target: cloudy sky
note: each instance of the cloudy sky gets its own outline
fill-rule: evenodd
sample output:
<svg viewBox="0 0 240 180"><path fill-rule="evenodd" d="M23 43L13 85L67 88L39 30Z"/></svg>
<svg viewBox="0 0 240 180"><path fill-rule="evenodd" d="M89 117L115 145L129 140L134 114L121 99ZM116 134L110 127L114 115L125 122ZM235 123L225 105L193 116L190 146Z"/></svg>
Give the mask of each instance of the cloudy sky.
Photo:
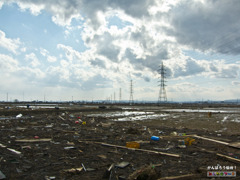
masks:
<svg viewBox="0 0 240 180"><path fill-rule="evenodd" d="M240 98L240 4L240 0L120 0L0 0L0 70L1 74L0 81L0 101L6 101L8 93L8 100L45 100L76 100L100 100L111 99L119 100L119 92L121 87L121 100L129 100L130 94L130 80L133 79L133 100L158 100L159 86L159 65L163 62L166 68L167 83L167 97L169 101L223 100Z"/></svg>

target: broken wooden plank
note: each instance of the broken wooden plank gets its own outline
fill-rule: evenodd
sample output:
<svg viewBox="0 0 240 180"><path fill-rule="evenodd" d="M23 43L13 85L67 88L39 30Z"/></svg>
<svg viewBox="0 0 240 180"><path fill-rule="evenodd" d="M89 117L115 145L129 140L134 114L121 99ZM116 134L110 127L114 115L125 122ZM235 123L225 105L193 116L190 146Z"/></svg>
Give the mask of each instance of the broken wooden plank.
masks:
<svg viewBox="0 0 240 180"><path fill-rule="evenodd" d="M43 138L45 139L19 139L14 141L17 142L30 142L28 143L37 142L49 142L53 139L47 138Z"/></svg>
<svg viewBox="0 0 240 180"><path fill-rule="evenodd" d="M195 147L201 151L213 154L216 154L216 152L214 151L207 150L203 148L197 147Z"/></svg>
<svg viewBox="0 0 240 180"><path fill-rule="evenodd" d="M192 136L196 138L205 140L213 142L220 144L227 145L229 145L229 143L217 140L204 137L196 135L194 136Z"/></svg>
<svg viewBox="0 0 240 180"><path fill-rule="evenodd" d="M149 141L144 141L140 140L138 141L134 141L141 144L149 144L151 142Z"/></svg>
<svg viewBox="0 0 240 180"><path fill-rule="evenodd" d="M64 118L59 115L58 117L62 120L66 120Z"/></svg>
<svg viewBox="0 0 240 180"><path fill-rule="evenodd" d="M72 173L78 173L82 171L83 167L79 167L81 168L75 168L64 170L63 171L63 172Z"/></svg>
<svg viewBox="0 0 240 180"><path fill-rule="evenodd" d="M16 154L20 155L22 153L19 151L15 150L11 148L7 148L8 150Z"/></svg>
<svg viewBox="0 0 240 180"><path fill-rule="evenodd" d="M232 142L234 143L229 143L228 146L240 149L240 142Z"/></svg>
<svg viewBox="0 0 240 180"><path fill-rule="evenodd" d="M214 154L218 156L228 160L232 162L239 163L240 163L240 160L232 157L228 156L218 153L217 153L214 151L207 150L203 148L198 148L202 151L207 152L211 154Z"/></svg>
<svg viewBox="0 0 240 180"><path fill-rule="evenodd" d="M232 157L221 154L217 153L216 155L223 158L228 160L232 162L239 163L240 163L240 160Z"/></svg>
<svg viewBox="0 0 240 180"><path fill-rule="evenodd" d="M222 141L217 140L204 137L196 135L193 136L193 137L205 140L210 141L221 144L226 145L230 147L236 148L240 149L240 142L234 142L230 143Z"/></svg>
<svg viewBox="0 0 240 180"><path fill-rule="evenodd" d="M8 146L6 146L0 143L0 147L4 148Z"/></svg>
<svg viewBox="0 0 240 180"><path fill-rule="evenodd" d="M178 136L180 135L172 136L173 135L165 136L159 136L161 139L166 138L178 138L191 137L198 136L195 134L191 134L193 135L188 134L190 135L186 135Z"/></svg>
<svg viewBox="0 0 240 180"><path fill-rule="evenodd" d="M104 145L102 146L114 147L118 148L131 150L144 152L157 154L169 156L174 157L178 157L178 158L181 156L177 154L167 153L157 151L142 149L129 148L125 146L123 146L111 144L99 142L95 142L85 141L88 143L94 143ZM81 142L85 142L83 141L78 141Z"/></svg>
<svg viewBox="0 0 240 180"><path fill-rule="evenodd" d="M199 176L198 174L185 174L187 175L174 176L170 177L172 176L168 177L164 177L157 180L190 180Z"/></svg>

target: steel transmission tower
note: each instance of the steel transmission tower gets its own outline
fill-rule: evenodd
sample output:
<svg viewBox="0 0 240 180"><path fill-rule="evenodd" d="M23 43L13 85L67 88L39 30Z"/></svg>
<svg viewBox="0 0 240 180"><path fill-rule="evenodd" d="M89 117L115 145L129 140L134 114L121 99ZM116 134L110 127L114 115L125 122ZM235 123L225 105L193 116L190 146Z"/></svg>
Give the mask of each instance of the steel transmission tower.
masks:
<svg viewBox="0 0 240 180"><path fill-rule="evenodd" d="M121 87L119 90L119 104L121 101Z"/></svg>
<svg viewBox="0 0 240 180"><path fill-rule="evenodd" d="M130 99L129 102L131 106L134 102L133 99L133 84L131 79L130 84Z"/></svg>
<svg viewBox="0 0 240 180"><path fill-rule="evenodd" d="M166 75L165 77L166 73L166 70L163 64L163 61L162 64L161 64L159 69L160 79L161 77L160 82L160 88L159 92L158 103L165 102L167 102L167 96L165 86L166 86L165 82L167 81L165 81Z"/></svg>

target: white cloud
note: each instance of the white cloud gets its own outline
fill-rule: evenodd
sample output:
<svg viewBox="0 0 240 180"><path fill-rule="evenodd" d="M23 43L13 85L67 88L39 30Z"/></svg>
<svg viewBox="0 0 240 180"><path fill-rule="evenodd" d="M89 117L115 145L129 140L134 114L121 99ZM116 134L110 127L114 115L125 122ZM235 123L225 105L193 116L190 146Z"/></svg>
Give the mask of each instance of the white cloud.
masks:
<svg viewBox="0 0 240 180"><path fill-rule="evenodd" d="M46 57L48 62L56 62L57 60L58 59L54 56L49 55L49 51L43 48L40 48L40 54L45 57Z"/></svg>
<svg viewBox="0 0 240 180"><path fill-rule="evenodd" d="M21 52L26 52L27 48L26 47L22 47L24 48L21 48Z"/></svg>
<svg viewBox="0 0 240 180"><path fill-rule="evenodd" d="M11 57L11 56L3 54L0 54L0 66L1 72L8 72L6 73L14 72L18 70L18 61Z"/></svg>
<svg viewBox="0 0 240 180"><path fill-rule="evenodd" d="M48 63L49 62L56 62L57 60L58 59L54 56L47 56Z"/></svg>
<svg viewBox="0 0 240 180"><path fill-rule="evenodd" d="M32 62L30 63L32 67L36 67L40 65L40 63L38 59L34 53L29 53L31 54L26 54L25 57L26 61L27 60Z"/></svg>
<svg viewBox="0 0 240 180"><path fill-rule="evenodd" d="M19 38L15 39L11 39L6 37L6 34L2 31L0 29L0 47L2 47L16 54L19 47L21 43Z"/></svg>
<svg viewBox="0 0 240 180"><path fill-rule="evenodd" d="M42 12L40 11L43 10L45 6L43 5L45 4L41 4L37 3L39 4L30 3L22 1L21 3L20 1L16 3L18 4L18 5L22 11L26 11L24 10L29 9L33 15L37 16L38 15Z"/></svg>
<svg viewBox="0 0 240 180"><path fill-rule="evenodd" d="M239 78L240 72L240 65L230 64L225 64L222 66L218 66L218 73L216 73L216 77L219 78L232 78L236 79Z"/></svg>
<svg viewBox="0 0 240 180"><path fill-rule="evenodd" d="M4 3L5 2L0 2L0 9L1 9Z"/></svg>
<svg viewBox="0 0 240 180"><path fill-rule="evenodd" d="M40 52L45 58L49 53L49 51L43 48L40 48Z"/></svg>

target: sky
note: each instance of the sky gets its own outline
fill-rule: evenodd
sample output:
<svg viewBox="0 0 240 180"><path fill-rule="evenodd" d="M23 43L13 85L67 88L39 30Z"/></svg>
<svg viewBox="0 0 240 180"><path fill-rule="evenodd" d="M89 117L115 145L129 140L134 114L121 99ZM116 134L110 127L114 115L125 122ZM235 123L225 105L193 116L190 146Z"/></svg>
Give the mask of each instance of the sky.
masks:
<svg viewBox="0 0 240 180"><path fill-rule="evenodd" d="M240 98L240 0L234 0L110 0L0 0L0 7L0 101L31 101L36 100L40 101L115 100L130 100L130 83L132 79L133 101L157 101L159 97L160 83L159 67L162 62L166 70L166 92L168 101L199 101L236 99Z"/></svg>

